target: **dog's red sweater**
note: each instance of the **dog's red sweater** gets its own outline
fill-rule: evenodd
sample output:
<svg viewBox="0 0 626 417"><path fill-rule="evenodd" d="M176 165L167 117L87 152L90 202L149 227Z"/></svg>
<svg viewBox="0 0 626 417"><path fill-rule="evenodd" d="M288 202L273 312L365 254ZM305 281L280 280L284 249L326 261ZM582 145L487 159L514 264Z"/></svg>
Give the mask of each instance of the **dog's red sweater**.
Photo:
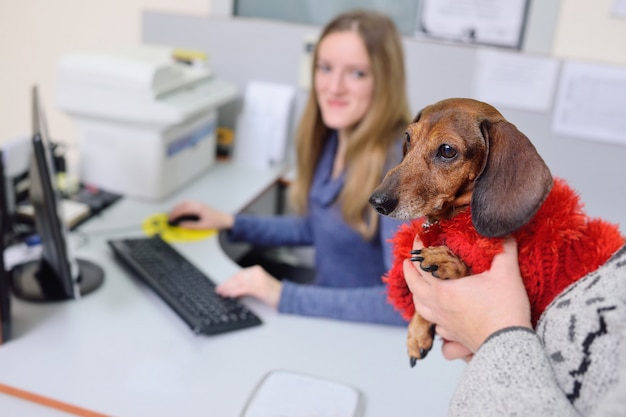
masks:
<svg viewBox="0 0 626 417"><path fill-rule="evenodd" d="M545 201L530 222L511 234L518 243L518 256L521 274L531 303L532 322L534 327L544 310L553 299L568 286L605 263L626 241L617 226L598 219L591 219L584 212L578 195L561 179L555 179L553 187ZM442 220L424 229L422 218L402 226L391 240L394 246L394 265L383 278L387 285L389 302L408 320L414 315L413 299L403 276L403 261L409 258L415 236L419 236L425 247L445 245L464 261L474 274L484 272L490 268L494 256L502 251L503 238L489 238L479 235L472 223L470 209L447 220Z"/></svg>

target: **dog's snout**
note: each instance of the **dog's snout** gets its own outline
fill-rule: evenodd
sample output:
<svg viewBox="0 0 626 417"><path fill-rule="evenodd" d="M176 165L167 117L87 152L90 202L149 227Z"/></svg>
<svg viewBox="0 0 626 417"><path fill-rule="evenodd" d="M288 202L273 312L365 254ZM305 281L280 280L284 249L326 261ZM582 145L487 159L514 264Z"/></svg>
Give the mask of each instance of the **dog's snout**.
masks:
<svg viewBox="0 0 626 417"><path fill-rule="evenodd" d="M388 215L392 213L395 209L398 203L398 199L389 196L388 194L379 192L375 192L370 196L369 202L377 212L383 215Z"/></svg>

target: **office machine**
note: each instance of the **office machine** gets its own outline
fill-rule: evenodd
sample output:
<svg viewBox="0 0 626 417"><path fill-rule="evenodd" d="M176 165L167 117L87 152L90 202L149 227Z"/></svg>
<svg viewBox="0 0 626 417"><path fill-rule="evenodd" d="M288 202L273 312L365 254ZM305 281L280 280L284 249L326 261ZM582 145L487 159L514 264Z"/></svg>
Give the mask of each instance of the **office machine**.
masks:
<svg viewBox="0 0 626 417"><path fill-rule="evenodd" d="M153 200L164 197L204 171L216 161L217 108L237 97L237 89L235 85L219 78L211 71L206 59L198 58L191 59L174 48L149 45L142 45L111 51L87 51L68 54L60 60L57 70L58 81L57 100L59 107L70 115L77 124L80 156L80 176L83 183L128 196Z"/></svg>

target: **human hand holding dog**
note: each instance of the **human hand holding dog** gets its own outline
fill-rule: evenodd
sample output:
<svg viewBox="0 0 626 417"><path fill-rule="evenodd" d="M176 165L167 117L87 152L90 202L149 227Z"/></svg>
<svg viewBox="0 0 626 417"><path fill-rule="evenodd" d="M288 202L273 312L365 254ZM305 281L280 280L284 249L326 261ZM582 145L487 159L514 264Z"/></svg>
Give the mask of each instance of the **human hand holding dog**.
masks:
<svg viewBox="0 0 626 417"><path fill-rule="evenodd" d="M191 200L187 200L176 205L169 213L168 219L174 219L180 216L187 215L193 215L198 217L198 220L182 222L180 226L189 229L196 229L200 230L207 229L215 229L220 230L232 228L234 224L234 215L217 210L203 203Z"/></svg>
<svg viewBox="0 0 626 417"><path fill-rule="evenodd" d="M277 310L282 290L282 286L281 282L269 274L260 266L256 265L241 270L230 278L216 287L216 292L223 297L232 297L251 296L256 298Z"/></svg>
<svg viewBox="0 0 626 417"><path fill-rule="evenodd" d="M513 239L507 239L504 244L504 252L496 256L489 271L455 280L441 280L424 271L407 259L403 265L404 277L412 293L416 312L432 323L436 323L436 333L444 339L443 354L448 359L462 358L468 360L491 334L501 329L513 326L521 326L531 328L530 304L523 283L519 269L517 254L517 245ZM412 249L422 249L422 243L417 238Z"/></svg>

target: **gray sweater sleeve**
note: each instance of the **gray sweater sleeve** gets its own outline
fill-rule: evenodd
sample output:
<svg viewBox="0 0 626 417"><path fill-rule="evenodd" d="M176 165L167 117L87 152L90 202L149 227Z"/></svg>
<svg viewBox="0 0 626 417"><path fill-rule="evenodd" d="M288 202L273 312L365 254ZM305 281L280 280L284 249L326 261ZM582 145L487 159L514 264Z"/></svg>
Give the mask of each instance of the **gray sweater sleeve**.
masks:
<svg viewBox="0 0 626 417"><path fill-rule="evenodd" d="M626 308L626 247L623 247L603 266L566 289L548 307L540 319L536 331L523 328L507 328L495 333L484 342L466 368L452 400L449 416L540 416L561 417L572 416L609 417L626 415Z"/></svg>
<svg viewBox="0 0 626 417"><path fill-rule="evenodd" d="M486 341L468 365L462 377L462 381L455 394L449 412L449 416L481 416L485 417L520 416L574 416L578 415L559 387L552 372L549 361L537 336L530 329L516 328L509 328L493 335Z"/></svg>

